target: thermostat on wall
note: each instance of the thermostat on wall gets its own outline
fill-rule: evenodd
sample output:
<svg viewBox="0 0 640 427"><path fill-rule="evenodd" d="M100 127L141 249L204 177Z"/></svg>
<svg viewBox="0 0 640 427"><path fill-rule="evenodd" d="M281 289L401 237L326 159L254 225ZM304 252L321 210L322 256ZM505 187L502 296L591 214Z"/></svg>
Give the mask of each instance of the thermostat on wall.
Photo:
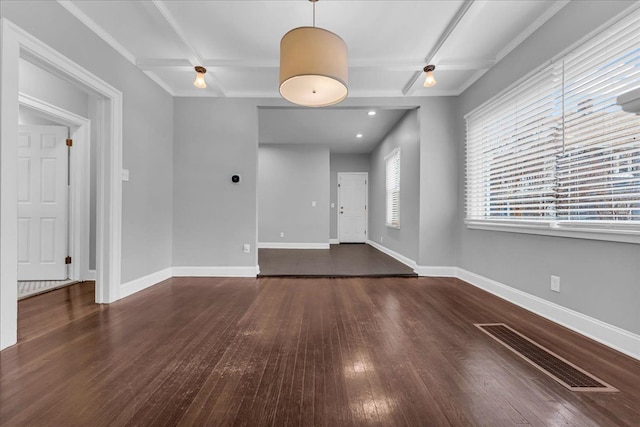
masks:
<svg viewBox="0 0 640 427"><path fill-rule="evenodd" d="M232 174L231 180L232 182L237 184L238 183L242 180L241 179L240 175L234 174L233 176Z"/></svg>

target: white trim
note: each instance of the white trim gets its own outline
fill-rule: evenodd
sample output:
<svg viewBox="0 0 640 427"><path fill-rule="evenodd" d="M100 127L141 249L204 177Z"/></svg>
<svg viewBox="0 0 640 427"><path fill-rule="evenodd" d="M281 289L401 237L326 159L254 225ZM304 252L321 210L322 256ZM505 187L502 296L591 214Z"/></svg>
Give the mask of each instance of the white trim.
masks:
<svg viewBox="0 0 640 427"><path fill-rule="evenodd" d="M449 266L417 266L413 269L419 276L424 277L457 277L458 271L457 267Z"/></svg>
<svg viewBox="0 0 640 427"><path fill-rule="evenodd" d="M329 243L330 245L333 244L340 244L340 240L338 239L329 239Z"/></svg>
<svg viewBox="0 0 640 427"><path fill-rule="evenodd" d="M367 240L367 244L392 257L402 263L406 265L415 270L417 267L416 262L394 251L371 240Z"/></svg>
<svg viewBox="0 0 640 427"><path fill-rule="evenodd" d="M95 281L96 279L96 271L95 269L92 269L88 270L85 280L90 281Z"/></svg>
<svg viewBox="0 0 640 427"><path fill-rule="evenodd" d="M18 132L18 114L19 62L21 58L26 59L41 68L63 77L98 99L98 134L97 207L97 252L96 303L107 303L119 299L121 275L122 189L121 175L122 157L122 93L88 71L9 21L1 17L2 45L0 51L2 67L0 86L0 109L2 113L0 136L0 232L2 236L0 250L0 350L17 342L17 262L15 248L17 244L17 196L16 192L17 170L14 159L17 155L16 136Z"/></svg>
<svg viewBox="0 0 640 427"><path fill-rule="evenodd" d="M338 239L330 239L330 245L332 240L336 241L336 243L341 243L340 234L341 236L341 218L339 208L342 204L341 199L341 177L344 175L364 175L365 179L365 240L362 242L344 242L347 243L366 243L366 237L369 231L368 226L369 200L368 196L369 190L369 183L368 185L369 177L368 172L337 172L337 200L336 217L337 231Z"/></svg>
<svg viewBox="0 0 640 427"><path fill-rule="evenodd" d="M275 242L258 242L258 248L281 249L330 249L329 243L297 243Z"/></svg>
<svg viewBox="0 0 640 427"><path fill-rule="evenodd" d="M480 275L458 268L457 275L459 279L495 295L514 304L601 343L636 359L640 360L640 336L633 333L570 309L519 290Z"/></svg>
<svg viewBox="0 0 640 427"><path fill-rule="evenodd" d="M173 267L173 277L256 277L259 271L259 267L257 266L210 266L188 267L190 266Z"/></svg>
<svg viewBox="0 0 640 427"><path fill-rule="evenodd" d="M613 224L608 224L612 228L607 228L607 224L600 224L591 222L582 224L578 222L546 221L492 220L473 220L465 219L467 228L494 231L509 232L571 238L575 238L640 244L640 227L636 226Z"/></svg>
<svg viewBox="0 0 640 427"><path fill-rule="evenodd" d="M70 154L71 186L69 220L70 227L69 232L69 243L68 253L73 261L70 267L69 278L73 280L82 281L87 280L90 246L89 240L90 218L90 182L89 178L90 152L90 120L23 93L19 93L19 104L51 120L73 128L71 137L75 141Z"/></svg>
<svg viewBox="0 0 640 427"><path fill-rule="evenodd" d="M170 267L159 271L122 284L120 288L119 298L124 298L157 284L172 277L172 269Z"/></svg>

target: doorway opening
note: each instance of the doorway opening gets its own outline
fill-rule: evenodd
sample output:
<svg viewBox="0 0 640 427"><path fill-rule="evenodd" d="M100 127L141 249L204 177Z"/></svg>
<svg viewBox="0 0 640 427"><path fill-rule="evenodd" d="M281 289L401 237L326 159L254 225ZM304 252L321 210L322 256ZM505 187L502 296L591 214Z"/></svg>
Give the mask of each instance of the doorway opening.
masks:
<svg viewBox="0 0 640 427"><path fill-rule="evenodd" d="M2 320L0 331L0 350L17 343L17 295L18 235L17 231L18 217L17 189L18 173L17 163L18 151L17 141L19 114L20 60L25 60L73 84L88 94L93 101L92 106L95 112L96 180L96 283L95 302L100 303L109 303L119 299L121 270L121 240L122 184L121 180L122 158L122 93L66 57L2 17L0 24L2 48L0 52L2 65L0 100L1 121L0 132L0 170L2 177L0 181L0 232L3 238L0 247L0 316ZM72 245L78 236L72 236Z"/></svg>
<svg viewBox="0 0 640 427"><path fill-rule="evenodd" d="M85 280L93 280L95 275L90 269L90 248L90 234L95 235L95 221L90 220L90 155L90 120L20 92L19 96L18 175L18 226L17 230L18 246L18 300Z"/></svg>

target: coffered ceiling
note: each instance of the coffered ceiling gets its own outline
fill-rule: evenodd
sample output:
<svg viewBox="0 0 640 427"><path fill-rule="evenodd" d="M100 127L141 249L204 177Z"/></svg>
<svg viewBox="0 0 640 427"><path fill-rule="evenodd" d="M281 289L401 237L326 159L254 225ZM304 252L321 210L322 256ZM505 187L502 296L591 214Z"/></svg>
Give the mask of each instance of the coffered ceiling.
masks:
<svg viewBox="0 0 640 427"><path fill-rule="evenodd" d="M321 0L316 5L316 24L341 36L349 48L349 97L439 96L459 94L564 6L569 1L523 0L510 1L492 0L435 0L385 1ZM292 28L312 25L312 4L305 0L281 0L181 1L159 0L141 1L59 0L61 4L168 92L176 96L259 97L278 97L279 43L283 35ZM429 63L436 64L437 86L424 89L422 68ZM195 64L207 67L207 89L198 89L193 86Z"/></svg>

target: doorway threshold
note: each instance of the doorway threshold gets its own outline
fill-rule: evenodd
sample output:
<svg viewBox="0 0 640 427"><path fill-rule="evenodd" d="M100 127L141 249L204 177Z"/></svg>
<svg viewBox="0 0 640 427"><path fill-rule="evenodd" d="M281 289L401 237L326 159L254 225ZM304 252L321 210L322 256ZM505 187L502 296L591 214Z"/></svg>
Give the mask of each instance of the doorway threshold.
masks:
<svg viewBox="0 0 640 427"><path fill-rule="evenodd" d="M67 286L79 282L76 280L65 279L67 280L32 281L18 281L18 300L37 295Z"/></svg>

